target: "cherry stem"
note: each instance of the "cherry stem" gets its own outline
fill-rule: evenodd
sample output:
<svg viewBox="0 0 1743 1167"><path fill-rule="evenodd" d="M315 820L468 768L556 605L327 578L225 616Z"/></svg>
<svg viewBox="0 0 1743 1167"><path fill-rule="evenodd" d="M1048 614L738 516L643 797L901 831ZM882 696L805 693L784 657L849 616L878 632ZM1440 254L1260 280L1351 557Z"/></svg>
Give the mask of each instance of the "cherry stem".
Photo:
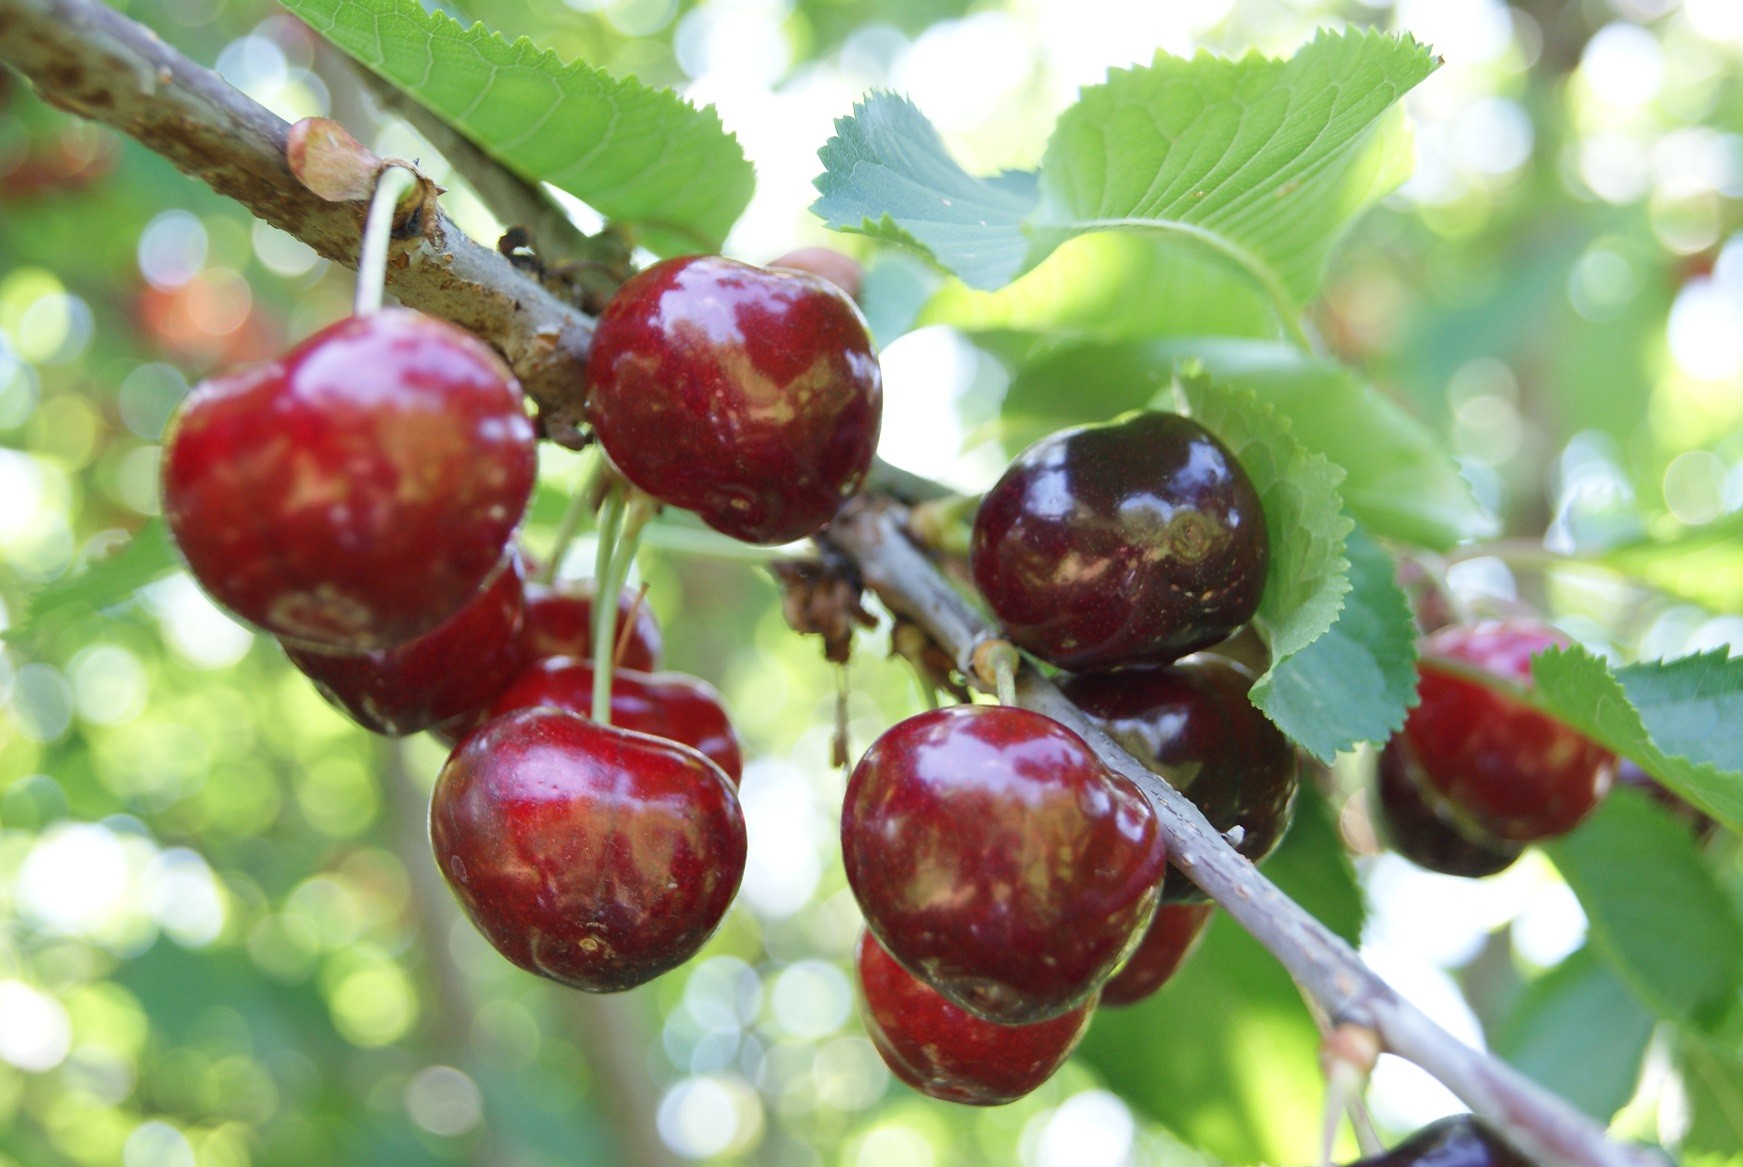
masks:
<svg viewBox="0 0 1743 1167"><path fill-rule="evenodd" d="M612 683L615 669L617 601L634 560L642 531L655 511L655 502L644 493L620 482L612 488L602 505L600 531L601 548L597 561L593 615L593 662L594 672L592 698L593 720L609 726Z"/></svg>
<svg viewBox="0 0 1743 1167"><path fill-rule="evenodd" d="M593 620L592 651L593 663L592 718L601 725L609 725L612 670L611 652L614 641L613 632L616 609L616 592L611 589L616 548L625 510L624 489L616 485L605 497L599 513L592 616Z"/></svg>
<svg viewBox="0 0 1743 1167"><path fill-rule="evenodd" d="M615 670L620 666L647 595L649 586L644 580L640 587L622 626L618 631L613 651L612 666Z"/></svg>
<svg viewBox="0 0 1743 1167"><path fill-rule="evenodd" d="M390 164L382 169L372 197L359 252L358 279L353 311L356 317L367 317L380 311L383 299L388 246L401 198L418 184L417 174L403 166Z"/></svg>
<svg viewBox="0 0 1743 1167"><path fill-rule="evenodd" d="M983 684L992 687L1001 705L1017 705L1015 676L1022 663L1021 656L1010 642L996 638L985 640L976 645L972 653L972 672Z"/></svg>

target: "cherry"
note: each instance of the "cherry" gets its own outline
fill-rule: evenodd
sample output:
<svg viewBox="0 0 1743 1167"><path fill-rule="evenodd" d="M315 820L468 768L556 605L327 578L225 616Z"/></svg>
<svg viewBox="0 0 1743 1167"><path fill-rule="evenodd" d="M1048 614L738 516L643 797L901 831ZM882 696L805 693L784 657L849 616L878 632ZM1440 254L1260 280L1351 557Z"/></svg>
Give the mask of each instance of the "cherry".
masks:
<svg viewBox="0 0 1743 1167"><path fill-rule="evenodd" d="M752 543L781 543L809 536L825 525L862 482L875 452L881 417L881 376L865 323L850 298L835 285L806 273L769 271L716 256L696 256L659 262L626 282L599 318L590 357L588 415L609 457L632 483L664 502L696 512L710 527Z"/></svg>
<svg viewBox="0 0 1743 1167"><path fill-rule="evenodd" d="M1079 674L1062 679L1061 691L1144 765L1165 778L1193 802L1217 831L1230 834L1238 852L1258 864L1272 852L1288 827L1299 782L1297 758L1287 738L1249 701L1250 674L1225 660L1208 654L1171 666L1126 669L1111 674ZM1163 888L1163 902L1203 902L1204 894L1179 870L1170 866Z"/></svg>
<svg viewBox="0 0 1743 1167"><path fill-rule="evenodd" d="M527 615L524 638L528 656L533 659L557 656L592 658L592 615L596 586L592 579L555 586L531 583L527 588ZM619 595L616 629L630 628L619 663L621 667L649 673L658 668L662 653L662 637L658 622L645 601L638 602L637 591L625 588Z"/></svg>
<svg viewBox="0 0 1743 1167"><path fill-rule="evenodd" d="M1532 1163L1468 1113L1443 1118L1423 1128L1385 1153L1359 1160L1349 1167L1533 1167Z"/></svg>
<svg viewBox="0 0 1743 1167"><path fill-rule="evenodd" d="M862 1018L871 1040L893 1073L906 1084L935 1099L970 1105L991 1106L1009 1103L1035 1090L1063 1065L1089 1026L1094 1010L1094 999L1058 1017L1033 1024L1012 1026L988 1022L963 1010L902 968L869 931L860 936L856 956Z"/></svg>
<svg viewBox="0 0 1743 1167"><path fill-rule="evenodd" d="M717 765L736 788L743 772L740 744L717 691L700 679L677 673L644 673L620 668L614 671L611 698L612 725L681 743L697 750ZM594 670L589 662L571 657L552 657L529 665L497 696L489 716L498 716L522 708L550 707L590 716Z"/></svg>
<svg viewBox="0 0 1743 1167"><path fill-rule="evenodd" d="M1427 782L1486 834L1505 840L1525 843L1566 833L1585 817L1609 787L1616 765L1614 756L1570 727L1512 697L1469 677L1468 671L1480 671L1518 685L1531 684L1530 658L1546 649L1570 643L1563 633L1527 620L1446 627L1424 638L1419 665L1419 705L1410 713L1403 732Z"/></svg>
<svg viewBox="0 0 1743 1167"><path fill-rule="evenodd" d="M332 324L271 364L205 381L186 398L169 427L163 465L164 511L194 577L223 606L281 638L356 652L395 646L431 630L472 598L498 563L529 496L534 476L534 434L514 378L499 357L471 335L443 321L400 309Z"/></svg>
<svg viewBox="0 0 1743 1167"><path fill-rule="evenodd" d="M841 822L846 876L873 932L900 963L955 1004L989 1021L1024 1025L1060 1016L1085 1003L1137 941L1152 913L1166 859L1165 844L1145 800L1129 783L1106 770L1081 738L1047 717L1016 707L958 706L920 714L899 723L876 740L849 778Z"/></svg>
<svg viewBox="0 0 1743 1167"><path fill-rule="evenodd" d="M524 662L521 637L524 608L522 566L512 551L491 581L458 611L430 632L393 648L364 653L340 653L285 644L286 655L331 702L368 730L392 736L407 735L464 717L486 706L512 681Z"/></svg>
<svg viewBox="0 0 1743 1167"><path fill-rule="evenodd" d="M1630 787L1643 793L1675 817L1685 823L1695 840L1703 843L1711 838L1719 829L1716 821L1678 796L1656 780L1632 759L1622 758L1618 763L1615 778L1615 785Z"/></svg>
<svg viewBox="0 0 1743 1167"><path fill-rule="evenodd" d="M786 253L769 263L768 267L809 273L829 281L857 301L863 284L865 272L863 265L856 259L832 248L824 247L804 247Z"/></svg>
<svg viewBox="0 0 1743 1167"><path fill-rule="evenodd" d="M733 787L715 765L684 745L593 722L562 710L530 708L495 718L465 738L442 769L433 795L429 825L437 863L473 923L507 959L529 971L586 991L606 992L630 989L676 967L695 954L719 925L742 879L746 845L744 821Z"/></svg>
<svg viewBox="0 0 1743 1167"><path fill-rule="evenodd" d="M1052 434L1022 452L983 500L974 521L970 559L976 585L1015 643L1068 670L1094 670L1139 663L1164 663L1226 639L1255 614L1264 585L1270 550L1258 493L1232 453L1198 423L1175 414L1148 412Z"/></svg>
<svg viewBox="0 0 1743 1167"><path fill-rule="evenodd" d="M1124 1006L1134 1004L1152 995L1167 982L1196 947L1214 910L1214 905L1209 903L1163 904L1159 906L1140 944L1117 973L1102 987L1101 1004L1105 1006Z"/></svg>
<svg viewBox="0 0 1743 1167"><path fill-rule="evenodd" d="M1467 822L1461 822L1457 809L1429 785L1405 735L1397 734L1384 746L1377 767L1375 811L1384 836L1393 849L1418 866L1445 874L1475 878L1494 874L1510 866L1523 851L1523 844L1494 838Z"/></svg>

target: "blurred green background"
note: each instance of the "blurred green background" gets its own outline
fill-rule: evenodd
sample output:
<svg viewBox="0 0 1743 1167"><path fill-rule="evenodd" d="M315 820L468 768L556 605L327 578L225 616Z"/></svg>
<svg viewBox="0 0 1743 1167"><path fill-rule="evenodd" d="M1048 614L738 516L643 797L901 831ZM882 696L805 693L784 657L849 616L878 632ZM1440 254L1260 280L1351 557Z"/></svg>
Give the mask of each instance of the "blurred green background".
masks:
<svg viewBox="0 0 1743 1167"><path fill-rule="evenodd" d="M701 959L652 985L607 1003L578 997L512 969L465 925L433 869L423 823L441 747L374 740L333 713L267 641L235 625L179 573L101 611L74 593L47 618L24 622L33 592L76 575L157 512L157 440L186 386L214 369L272 354L348 311L353 278L130 143L57 113L0 70L0 625L9 635L0 657L0 1164L220 1167L335 1163L521 1165L711 1162L900 1167L1019 1163L1041 1167L1313 1160L1319 1096L1312 1023L1276 964L1224 920L1181 982L1151 1006L1101 1018L1081 1058L1029 1100L991 1112L952 1110L894 1086L854 1018L849 958L859 919L840 872L835 830L843 775L827 764L837 679L815 645L786 631L769 578L751 561L652 546L637 564L665 628L669 664L718 684L746 741L751 859L740 901ZM1355 23L1415 31L1447 64L1409 98L1420 160L1409 184L1361 223L1339 256L1313 321L1330 346L1438 428L1507 534L1593 554L1646 537L1689 539L1698 553L1668 585L1705 606L1593 572L1464 556L1450 582L1477 607L1531 602L1591 644L1649 658L1743 643L1743 570L1743 21L1738 0L1197 0L715 0L475 0L456 14L717 105L759 167L759 192L727 250L756 261L826 236L805 210L830 122L874 86L911 94L973 170L1033 164L1075 88L1158 50L1288 53L1318 26ZM1429 876L1375 850L1352 758L1311 798L1273 873L1418 1002L1462 1035L1544 1055L1534 985L1586 976L1583 916L1552 868L1537 857L1482 885ZM135 0L120 7L287 119L330 113L381 152L413 156L449 187L448 210L480 240L502 229L427 143L378 109L342 58L265 0ZM1622 1048L1550 1052L1587 1070L1581 1102L1628 1134L1739 1162L1736 1039L1689 1051L1588 975L1578 1019L1622 1033ZM888 343L885 457L969 490L987 486L1024 435L999 409L1010 370L957 332L934 326ZM859 747L921 702L913 681L871 633L852 667L851 735ZM1431 1082L1386 1063L1372 1093L1381 1126L1399 1133L1455 1107ZM547 549L575 467L550 450L526 544ZM592 552L583 538L564 570L584 574ZM1714 857L1742 885L1728 840Z"/></svg>

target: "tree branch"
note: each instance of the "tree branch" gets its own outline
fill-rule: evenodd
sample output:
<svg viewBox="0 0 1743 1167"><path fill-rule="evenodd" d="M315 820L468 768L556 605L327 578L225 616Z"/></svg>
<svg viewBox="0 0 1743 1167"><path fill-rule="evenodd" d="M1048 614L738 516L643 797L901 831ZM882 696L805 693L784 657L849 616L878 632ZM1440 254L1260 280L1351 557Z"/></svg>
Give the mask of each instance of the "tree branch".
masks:
<svg viewBox="0 0 1743 1167"><path fill-rule="evenodd" d="M1107 766L1138 785L1155 808L1172 861L1260 941L1326 1010L1334 1023L1349 1022L1375 1029L1387 1051L1412 1061L1435 1076L1535 1162L1551 1167L1664 1167L1651 1153L1610 1142L1600 1126L1508 1066L1458 1042L1361 964L1358 954L1275 887L1223 839L1185 796L1147 769L1094 725L1031 665L1018 676L1018 703L1059 721L1083 737ZM997 635L904 535L902 511L868 499L851 505L827 531L828 540L859 564L865 580L891 609L924 627L971 677L974 649Z"/></svg>
<svg viewBox="0 0 1743 1167"><path fill-rule="evenodd" d="M131 136L264 220L302 240L328 259L355 268L365 207L364 202L327 203L297 182L286 161L287 123L161 41L154 33L95 0L0 0L0 59L31 80L45 101ZM444 216L435 216L414 239L396 244L387 285L403 304L455 322L500 349L545 416L548 431L557 438L572 434L580 420L592 321L520 274L504 256L470 239Z"/></svg>

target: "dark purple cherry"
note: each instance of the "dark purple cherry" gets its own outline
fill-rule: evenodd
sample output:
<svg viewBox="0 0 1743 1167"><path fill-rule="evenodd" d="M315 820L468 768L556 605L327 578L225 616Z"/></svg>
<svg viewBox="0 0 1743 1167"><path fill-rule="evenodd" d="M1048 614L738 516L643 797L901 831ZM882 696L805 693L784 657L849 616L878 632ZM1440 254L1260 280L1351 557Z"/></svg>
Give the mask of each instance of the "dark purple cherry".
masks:
<svg viewBox="0 0 1743 1167"><path fill-rule="evenodd" d="M1461 817L1454 806L1428 784L1404 734L1397 734L1383 747L1377 767L1375 811L1382 835L1395 851L1418 866L1444 874L1475 878L1494 874L1510 866L1524 850L1524 844L1491 837Z"/></svg>
<svg viewBox="0 0 1743 1167"><path fill-rule="evenodd" d="M1356 1161L1349 1167L1533 1167L1535 1165L1468 1113L1441 1119L1423 1128L1385 1153Z"/></svg>
<svg viewBox="0 0 1743 1167"><path fill-rule="evenodd" d="M1164 904L1160 905L1142 941L1118 972L1102 987L1101 1004L1105 1006L1124 1006L1134 1004L1151 996L1167 982L1196 947L1214 910L1214 905L1209 903Z"/></svg>
<svg viewBox="0 0 1743 1167"><path fill-rule="evenodd" d="M875 453L881 418L881 374L864 321L850 298L832 283L805 273L762 269L716 256L696 256L659 262L625 283L599 319L590 356L588 414L610 459L632 483L664 502L695 512L711 527L751 543L780 543L806 537L823 527L861 483Z"/></svg>
<svg viewBox="0 0 1743 1167"><path fill-rule="evenodd" d="M959 706L919 714L893 726L871 746L849 779L841 822L846 876L873 932L903 966L964 1009L990 1021L1021 1025L1057 1017L1084 1004L1137 942L1152 913L1166 859L1165 844L1146 801L1129 783L1107 771L1080 737L1048 718L1017 707Z"/></svg>
<svg viewBox="0 0 1743 1167"><path fill-rule="evenodd" d="M592 659L592 624L595 580L583 580L554 586L530 583L527 588L527 615L524 638L528 659L564 656ZM615 628L623 649L618 666L648 673L658 669L662 653L662 633L650 606L631 588L620 592ZM623 639L622 632L634 614L627 640Z"/></svg>
<svg viewBox="0 0 1743 1167"><path fill-rule="evenodd" d="M433 629L473 597L498 563L527 502L534 477L534 436L516 381L498 356L468 333L441 320L404 310L343 320L309 338L275 363L205 381L188 396L170 424L163 462L164 516L195 577L213 598L238 615L283 639L355 652L395 646Z"/></svg>
<svg viewBox="0 0 1743 1167"><path fill-rule="evenodd" d="M1627 758L1620 758L1614 780L1616 785L1630 787L1643 793L1672 815L1686 824L1697 842L1706 842L1717 832L1718 825L1716 821L1675 794L1651 776L1636 762Z"/></svg>
<svg viewBox="0 0 1743 1167"><path fill-rule="evenodd" d="M982 501L972 530L971 563L976 585L1014 642L1056 665L1084 672L1131 664L1165 663L1224 640L1255 614L1265 583L1269 551L1265 519L1256 490L1231 452L1197 422L1176 414L1148 412L1052 434L1022 452Z"/></svg>
<svg viewBox="0 0 1743 1167"><path fill-rule="evenodd" d="M678 673L644 673L623 669L614 670L611 699L612 725L682 743L697 750L720 767L735 787L742 776L742 749L717 691L701 679ZM589 717L591 713L594 671L590 662L570 657L552 657L529 665L498 695L489 716L499 716L520 708L553 707Z"/></svg>
<svg viewBox="0 0 1743 1167"><path fill-rule="evenodd" d="M1299 783L1298 760L1286 737L1250 703L1250 675L1230 662L1208 654L1171 666L1129 669L1107 674L1079 674L1062 679L1061 691L1132 755L1191 799L1215 829L1230 836L1237 850L1257 864L1269 855L1288 828ZM1163 902L1202 902L1206 896L1179 870L1170 866L1163 889Z"/></svg>
<svg viewBox="0 0 1743 1167"><path fill-rule="evenodd" d="M1493 837L1525 843L1567 833L1589 813L1609 787L1617 764L1614 756L1567 725L1455 669L1483 671L1513 685L1531 685L1530 659L1549 648L1570 644L1566 636L1549 626L1523 621L1445 627L1422 641L1419 668L1419 703L1410 713L1403 732L1429 786L1440 793L1476 826Z"/></svg>
<svg viewBox="0 0 1743 1167"><path fill-rule="evenodd" d="M1035 1090L1062 1066L1087 1029L1094 1011L1094 999L1054 1019L1027 1025L1003 1025L981 1019L956 1006L900 966L870 932L864 932L859 941L856 958L862 1020L873 1043L890 1069L902 1082L933 1098L967 1105L992 1106L1009 1103Z"/></svg>
<svg viewBox="0 0 1743 1167"><path fill-rule="evenodd" d="M520 671L524 661L521 638L524 607L522 567L512 551L487 586L433 631L396 647L364 653L342 653L285 644L285 653L329 701L366 729L393 737L415 733L486 708Z"/></svg>
<svg viewBox="0 0 1743 1167"><path fill-rule="evenodd" d="M746 843L743 817L734 790L717 766L684 745L592 722L562 710L532 708L493 719L464 739L441 771L432 799L430 829L437 864L473 923L507 959L527 970L585 991L606 992L630 989L683 964L701 948L724 917L743 875Z"/></svg>

